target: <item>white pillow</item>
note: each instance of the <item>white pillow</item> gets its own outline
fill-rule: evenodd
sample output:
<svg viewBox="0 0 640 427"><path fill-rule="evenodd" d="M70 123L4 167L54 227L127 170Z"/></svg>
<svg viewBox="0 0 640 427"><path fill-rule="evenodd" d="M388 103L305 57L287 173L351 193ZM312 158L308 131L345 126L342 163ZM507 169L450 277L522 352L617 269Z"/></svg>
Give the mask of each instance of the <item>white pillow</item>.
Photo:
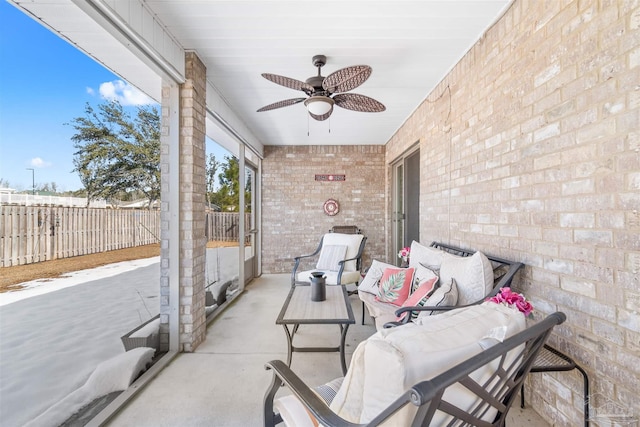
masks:
<svg viewBox="0 0 640 427"><path fill-rule="evenodd" d="M418 242L412 241L409 261L409 267L417 268L417 266L421 264L424 266L433 270L438 270L441 264L444 251L423 245Z"/></svg>
<svg viewBox="0 0 640 427"><path fill-rule="evenodd" d="M492 264L484 254L479 251L468 257L461 257L446 253L444 253L440 270L440 280L444 283L454 277L458 288L458 300L457 305L464 305L472 303L482 299L489 294L494 285L494 278Z"/></svg>
<svg viewBox="0 0 640 427"><path fill-rule="evenodd" d="M345 257L347 250L347 245L323 245L316 267L319 270L339 271L340 266L339 262L345 259Z"/></svg>
<svg viewBox="0 0 640 427"><path fill-rule="evenodd" d="M389 264L385 263L375 260L373 260L371 265L365 276L361 282L358 286L358 291L362 291L370 293L374 295L378 295L378 285L379 281L382 277L385 269L388 268L397 268L399 267Z"/></svg>
<svg viewBox="0 0 640 427"><path fill-rule="evenodd" d="M415 268L411 293L415 292L415 290L419 288L422 284L434 278L438 279L438 275L432 270L420 264Z"/></svg>
<svg viewBox="0 0 640 427"><path fill-rule="evenodd" d="M456 306L458 299L458 291L455 279L450 279L450 280L441 284L425 302L422 306L427 307ZM421 324L420 319L434 315L444 313L447 311L437 311L420 311L417 318L416 323Z"/></svg>
<svg viewBox="0 0 640 427"><path fill-rule="evenodd" d="M347 245L346 259L350 259L356 257L357 254L364 235L360 234L328 233L324 235L323 241L323 245ZM344 271L356 271L356 261L352 260L345 263Z"/></svg>

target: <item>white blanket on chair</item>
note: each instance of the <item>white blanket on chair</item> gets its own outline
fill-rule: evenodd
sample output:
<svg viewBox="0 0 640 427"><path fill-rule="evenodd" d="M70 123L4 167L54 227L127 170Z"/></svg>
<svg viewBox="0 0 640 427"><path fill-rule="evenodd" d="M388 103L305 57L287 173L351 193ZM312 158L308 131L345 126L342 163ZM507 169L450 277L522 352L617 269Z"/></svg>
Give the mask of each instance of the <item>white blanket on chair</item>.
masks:
<svg viewBox="0 0 640 427"><path fill-rule="evenodd" d="M354 423L365 423L370 421L411 387L421 381L432 378L457 364L482 351L481 339L491 336L500 339L505 339L523 330L526 326L524 315L515 309L492 303L484 304L450 311L446 313L421 319L417 324L410 324L380 331L359 345L353 355L348 372L342 385L331 405L331 409L342 417ZM416 411L416 406L408 405L390 419L387 425L409 425ZM456 400L470 407L476 398L463 390L456 390ZM494 418L494 414L486 414L485 418Z"/></svg>

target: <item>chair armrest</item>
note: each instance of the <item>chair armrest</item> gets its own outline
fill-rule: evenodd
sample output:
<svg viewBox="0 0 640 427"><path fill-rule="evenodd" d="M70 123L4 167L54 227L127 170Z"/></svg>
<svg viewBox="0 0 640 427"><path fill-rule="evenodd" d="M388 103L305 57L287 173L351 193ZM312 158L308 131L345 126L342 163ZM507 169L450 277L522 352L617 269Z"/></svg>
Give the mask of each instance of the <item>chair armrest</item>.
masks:
<svg viewBox="0 0 640 427"><path fill-rule="evenodd" d="M473 303L471 304L464 305L458 306L412 306L402 307L395 311L396 316L400 317L399 316L404 313L409 313L400 321L387 322L383 326L384 329L403 325L409 323L412 316L413 312L428 311L448 311L452 310L472 306L478 303ZM484 300L479 301L483 302Z"/></svg>
<svg viewBox="0 0 640 427"><path fill-rule="evenodd" d="M309 258L315 256L319 254L322 248L323 239L321 239L319 244L315 251L311 254L294 257L294 266L292 270L291 277L291 287L295 286L296 282L296 276L299 265L301 260L305 258Z"/></svg>
<svg viewBox="0 0 640 427"><path fill-rule="evenodd" d="M523 264L518 262L510 262L508 271L506 272L494 286L494 287L485 299L495 296L499 293L501 288L506 287L510 287L513 279L518 270L523 267Z"/></svg>
<svg viewBox="0 0 640 427"><path fill-rule="evenodd" d="M273 371L272 384L265 395L264 402L264 406L265 426L272 426L276 423L272 421L279 419L273 413L273 403L274 397L278 389L282 385L287 386L301 402L313 415L322 425L327 425L351 427L355 427L359 425L349 422L335 414L324 401L295 374L283 361L278 360L274 360L269 362L265 365L265 369Z"/></svg>
<svg viewBox="0 0 640 427"><path fill-rule="evenodd" d="M363 252L364 247L367 239L367 236L363 237L359 247L358 252L354 257L347 259L342 260L338 262L339 266L339 269L337 277L337 282L338 284L342 283L342 276L345 267L345 263L349 261L356 261L356 270L359 271L361 267L361 260Z"/></svg>

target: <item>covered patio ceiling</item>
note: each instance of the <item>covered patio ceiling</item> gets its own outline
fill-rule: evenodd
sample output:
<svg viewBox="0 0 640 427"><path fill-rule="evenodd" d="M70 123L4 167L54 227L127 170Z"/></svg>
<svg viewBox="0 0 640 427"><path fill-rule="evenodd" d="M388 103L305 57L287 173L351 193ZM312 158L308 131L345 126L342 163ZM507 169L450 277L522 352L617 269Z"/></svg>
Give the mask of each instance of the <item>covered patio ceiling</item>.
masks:
<svg viewBox="0 0 640 427"><path fill-rule="evenodd" d="M225 105L226 114L233 113L262 145L380 145L385 143L457 62L510 5L511 0L447 0L393 1L346 0L321 2L308 0L288 1L277 0L249 1L156 0L132 1L106 0L14 0L16 5L158 101L162 79L135 54L130 52L114 32L98 23L90 9L109 9L126 18L139 14L151 16L165 32L150 32L156 43L174 43L181 51L195 50L207 67L207 79ZM272 73L303 81L317 73L311 58L319 53L327 56L327 64L322 70L323 77L346 66L365 64L372 67L373 73L369 79L351 92L371 97L386 105L386 111L378 113L362 113L336 107L330 119L320 122L311 119L302 103L266 112L256 112L260 107L282 100L307 96L302 92L277 85L261 77L261 73Z"/></svg>

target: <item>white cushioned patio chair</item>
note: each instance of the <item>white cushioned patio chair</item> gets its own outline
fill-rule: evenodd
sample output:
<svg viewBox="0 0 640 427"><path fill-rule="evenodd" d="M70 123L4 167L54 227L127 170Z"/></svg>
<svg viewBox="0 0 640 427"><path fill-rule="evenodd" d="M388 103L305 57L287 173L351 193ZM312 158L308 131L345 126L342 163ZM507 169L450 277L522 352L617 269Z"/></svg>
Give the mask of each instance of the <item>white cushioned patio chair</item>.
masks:
<svg viewBox="0 0 640 427"><path fill-rule="evenodd" d="M266 368L273 371L272 382L264 397L264 425L268 427L284 422L287 427L322 426L456 426L469 425L483 427L505 425L506 417L526 376L554 326L564 323L566 316L557 311L529 328L524 327L524 317L519 327L509 324L504 340L496 339L495 335L470 338L463 330L458 335L458 344L442 343L435 339L433 331L420 330L418 325L407 325L382 331L360 345L368 348L354 354L349 370L341 385L338 379L312 390L283 361L275 360L267 363ZM486 314L479 305L474 308L464 308L462 323L473 324ZM453 312L434 317L436 323L444 322L447 336L451 334L446 318ZM293 393L274 399L281 386L286 387ZM414 335L417 340L428 339L428 343L407 342L407 338ZM424 350L413 354L421 345ZM432 344L438 349L432 349L426 344Z"/></svg>
<svg viewBox="0 0 640 427"><path fill-rule="evenodd" d="M311 272L318 271L324 272L326 277L325 282L328 285L359 283L363 252L367 237L359 233L351 234L335 232L329 232L322 237L318 246L312 254L299 256L294 258L294 265L291 276L291 285L302 284L309 284ZM309 269L313 261L316 261L315 268ZM306 266L304 271L302 265Z"/></svg>

